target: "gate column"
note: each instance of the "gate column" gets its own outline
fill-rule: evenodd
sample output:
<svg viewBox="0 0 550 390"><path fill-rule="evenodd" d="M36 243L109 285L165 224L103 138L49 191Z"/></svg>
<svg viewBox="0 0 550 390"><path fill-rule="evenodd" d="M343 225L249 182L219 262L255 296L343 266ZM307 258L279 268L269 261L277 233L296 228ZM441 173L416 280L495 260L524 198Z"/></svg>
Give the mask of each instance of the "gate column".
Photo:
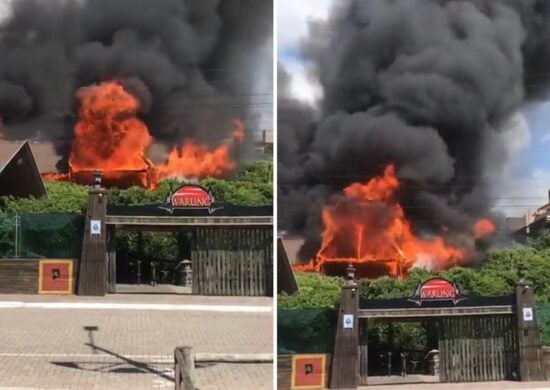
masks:
<svg viewBox="0 0 550 390"><path fill-rule="evenodd" d="M342 293L339 311L336 335L331 367L330 384L330 389L353 389L357 388L359 380L359 363L358 359L359 351L359 334L357 314L358 312L358 285L355 281L355 270L351 264L347 269L346 281L342 287Z"/></svg>
<svg viewBox="0 0 550 390"><path fill-rule="evenodd" d="M94 173L94 188L89 190L81 257L79 264L78 283L78 295L104 296L107 290L107 238L105 222L107 199L107 192L101 186L101 177L99 172Z"/></svg>
<svg viewBox="0 0 550 390"><path fill-rule="evenodd" d="M521 381L541 381L546 380L544 370L537 318L534 305L535 304L533 286L522 278L516 285L515 290L516 306L517 328L517 343L518 353L519 375Z"/></svg>

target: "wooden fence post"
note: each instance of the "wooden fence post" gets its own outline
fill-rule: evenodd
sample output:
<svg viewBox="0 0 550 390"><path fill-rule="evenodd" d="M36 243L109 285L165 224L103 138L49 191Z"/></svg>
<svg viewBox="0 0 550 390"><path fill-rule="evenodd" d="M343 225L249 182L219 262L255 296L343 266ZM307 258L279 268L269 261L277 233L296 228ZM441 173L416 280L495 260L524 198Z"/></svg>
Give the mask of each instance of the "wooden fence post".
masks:
<svg viewBox="0 0 550 390"><path fill-rule="evenodd" d="M332 360L330 380L330 389L352 389L357 388L359 381L359 363L358 359L359 351L359 334L357 314L358 314L358 285L355 281L355 270L351 264L346 270L346 280L342 288L342 293L339 311L336 335L333 355Z"/></svg>
<svg viewBox="0 0 550 390"><path fill-rule="evenodd" d="M175 390L195 390L194 384L195 366L195 358L191 347L175 347L174 354Z"/></svg>
<svg viewBox="0 0 550 390"><path fill-rule="evenodd" d="M538 323L535 308L535 304L533 286L529 283L521 279L516 285L515 289L517 328L517 338L519 377L520 381L542 381L546 379L542 356L542 350L539 335Z"/></svg>
<svg viewBox="0 0 550 390"><path fill-rule="evenodd" d="M360 355L359 353L360 367L359 371L360 379L360 385L367 385L368 373L368 322L365 318L359 321L360 343Z"/></svg>
<svg viewBox="0 0 550 390"><path fill-rule="evenodd" d="M107 290L107 235L105 223L107 200L107 192L101 188L101 182L100 173L94 174L94 188L89 191L81 258L79 262L78 283L78 295L104 296Z"/></svg>
<svg viewBox="0 0 550 390"><path fill-rule="evenodd" d="M116 293L116 226L111 225L107 227L107 256L108 278L108 292L112 294Z"/></svg>

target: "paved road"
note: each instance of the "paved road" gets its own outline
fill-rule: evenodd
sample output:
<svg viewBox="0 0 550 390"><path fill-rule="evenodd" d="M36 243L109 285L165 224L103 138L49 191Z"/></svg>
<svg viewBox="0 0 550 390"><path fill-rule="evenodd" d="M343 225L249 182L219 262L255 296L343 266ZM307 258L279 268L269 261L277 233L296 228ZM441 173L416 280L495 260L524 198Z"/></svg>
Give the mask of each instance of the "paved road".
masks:
<svg viewBox="0 0 550 390"><path fill-rule="evenodd" d="M16 387L70 389L173 389L173 348L178 345L192 345L197 352L224 353L272 353L272 312L220 312L204 310L158 310L82 308L74 309L60 309L45 305L46 308L0 308L0 387ZM197 384L200 389L272 389L272 364L204 364L197 367ZM270 302L244 298L206 299L208 305L265 306ZM160 297L156 299L149 296L143 298L149 304L156 302L196 305L200 300L195 297ZM115 301L136 303L141 301L136 295L126 300L120 296L94 299L100 303ZM39 297L0 296L0 302L13 301L40 301ZM73 297L64 299L56 297L42 299L59 303L81 301ZM90 304L95 300L85 299Z"/></svg>
<svg viewBox="0 0 550 390"><path fill-rule="evenodd" d="M371 390L442 390L524 390L537 390L550 389L550 382L520 382L503 381L499 382L484 382L468 383L446 384L434 383L391 385L382 385L361 387L358 389Z"/></svg>

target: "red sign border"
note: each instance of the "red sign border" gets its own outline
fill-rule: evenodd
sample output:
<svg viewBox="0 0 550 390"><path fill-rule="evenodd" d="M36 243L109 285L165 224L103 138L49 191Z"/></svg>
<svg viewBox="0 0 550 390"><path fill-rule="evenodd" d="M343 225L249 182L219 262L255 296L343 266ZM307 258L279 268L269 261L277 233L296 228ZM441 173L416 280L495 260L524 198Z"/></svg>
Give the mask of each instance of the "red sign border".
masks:
<svg viewBox="0 0 550 390"><path fill-rule="evenodd" d="M408 300L421 306L423 302L439 302L450 301L455 305L461 301L468 299L462 295L459 288L456 283L441 277L433 277L426 280L418 285L412 298ZM421 289L428 283L435 280L444 281L453 287L455 291L455 297L443 298L421 298Z"/></svg>
<svg viewBox="0 0 550 390"><path fill-rule="evenodd" d="M73 260L69 259L39 259L38 266L38 294L70 295L73 294L73 285L74 281L73 274ZM62 264L67 266L68 277L67 284L67 289L61 290L49 290L44 288L44 265L47 264Z"/></svg>
<svg viewBox="0 0 550 390"><path fill-rule="evenodd" d="M215 210L223 208L223 206L215 204L215 199L211 191L204 187L196 184L187 183L183 184L174 190L171 190L167 198L165 203L160 208L164 209L172 214L176 210L207 210L210 214ZM184 187L192 187L200 189L206 193L210 197L211 202L210 206L206 207L200 206L197 207L193 206L173 206L172 199L175 194Z"/></svg>

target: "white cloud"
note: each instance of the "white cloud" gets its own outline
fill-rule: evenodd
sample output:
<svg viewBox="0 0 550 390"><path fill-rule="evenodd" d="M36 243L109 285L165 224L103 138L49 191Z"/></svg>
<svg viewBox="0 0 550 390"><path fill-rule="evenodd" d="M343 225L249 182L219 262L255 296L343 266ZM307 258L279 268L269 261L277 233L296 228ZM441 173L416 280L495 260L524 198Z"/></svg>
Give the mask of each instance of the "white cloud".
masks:
<svg viewBox="0 0 550 390"><path fill-rule="evenodd" d="M321 95L321 89L318 83L310 76L304 63L294 58L285 58L284 53L297 53L300 40L307 35L309 21L327 18L332 0L278 0L277 42L279 55L278 60L284 64L286 70L291 74L291 90L294 96L302 100L312 103L318 100Z"/></svg>
<svg viewBox="0 0 550 390"><path fill-rule="evenodd" d="M286 71L290 73L292 78L290 88L292 95L299 99L307 102L312 105L322 97L322 90L319 84L309 73L305 64L297 62L293 62L285 65Z"/></svg>
<svg viewBox="0 0 550 390"><path fill-rule="evenodd" d="M550 172L543 169L535 169L531 166L525 166L525 158L530 152L529 148L532 138L532 131L524 115L518 111L499 131L499 140L506 149L505 156L507 164L500 171L486 172L494 179L493 194L495 201L495 210L499 211L508 216L522 216L531 209L535 209L548 202L548 190L550 186Z"/></svg>
<svg viewBox="0 0 550 390"><path fill-rule="evenodd" d="M278 0L278 7L277 36L279 50L285 50L289 48L296 48L300 39L306 35L307 31L307 24L309 20L316 19L326 19L332 0Z"/></svg>
<svg viewBox="0 0 550 390"><path fill-rule="evenodd" d="M521 216L530 211L544 205L549 201L548 196L548 192L550 188L550 171L541 169L537 169L527 176L509 179L501 186L500 199L497 201L495 209L503 213L508 216Z"/></svg>
<svg viewBox="0 0 550 390"><path fill-rule="evenodd" d="M11 16L11 10L10 12L11 4L12 0L0 0L0 22L2 22L6 19Z"/></svg>

